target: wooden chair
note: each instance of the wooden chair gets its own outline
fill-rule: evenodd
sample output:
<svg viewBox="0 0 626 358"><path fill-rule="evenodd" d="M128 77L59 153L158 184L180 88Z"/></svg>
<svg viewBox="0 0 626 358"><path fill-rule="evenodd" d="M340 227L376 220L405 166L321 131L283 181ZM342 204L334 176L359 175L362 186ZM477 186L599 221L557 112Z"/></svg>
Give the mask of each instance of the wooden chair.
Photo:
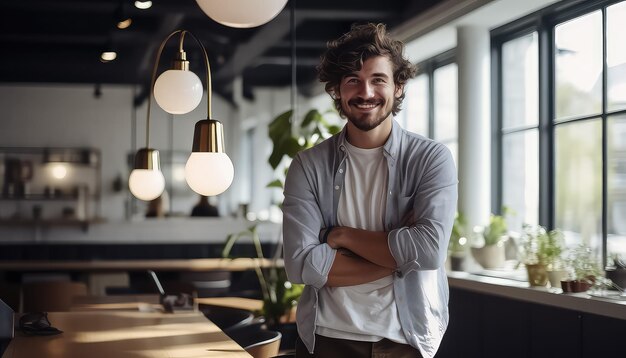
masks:
<svg viewBox="0 0 626 358"><path fill-rule="evenodd" d="M22 284L21 297L21 312L33 312L37 311L52 312L69 311L71 307L73 298L80 295L87 295L87 285L81 282L61 281L43 281L39 282L30 282Z"/></svg>
<svg viewBox="0 0 626 358"><path fill-rule="evenodd" d="M227 307L199 304L199 309L208 319L214 323L223 331L225 331L246 325L252 322L254 317L253 313L251 311Z"/></svg>
<svg viewBox="0 0 626 358"><path fill-rule="evenodd" d="M0 355L1 357L14 335L14 312L12 308L6 304L0 299Z"/></svg>
<svg viewBox="0 0 626 358"><path fill-rule="evenodd" d="M256 358L267 358L276 356L279 352L282 335L280 332L268 330L264 328L265 326L263 322L259 320L259 322L241 326L225 331L227 335L241 346L251 355Z"/></svg>

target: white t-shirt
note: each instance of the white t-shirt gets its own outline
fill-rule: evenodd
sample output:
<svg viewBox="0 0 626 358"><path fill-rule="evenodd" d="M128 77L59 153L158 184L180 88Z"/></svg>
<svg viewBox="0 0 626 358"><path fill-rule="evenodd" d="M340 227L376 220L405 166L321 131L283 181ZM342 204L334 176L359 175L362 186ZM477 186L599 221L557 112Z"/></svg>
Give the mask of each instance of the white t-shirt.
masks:
<svg viewBox="0 0 626 358"><path fill-rule="evenodd" d="M375 342L385 338L401 343L407 343L401 328L393 292L393 279L391 275L368 283L344 287L323 287L319 292L319 306L316 333L328 337L361 341ZM386 160L383 154L383 147L368 149L357 148L347 143L347 160L344 184L337 211L339 225L372 231L384 231L383 220L385 214L388 173Z"/></svg>

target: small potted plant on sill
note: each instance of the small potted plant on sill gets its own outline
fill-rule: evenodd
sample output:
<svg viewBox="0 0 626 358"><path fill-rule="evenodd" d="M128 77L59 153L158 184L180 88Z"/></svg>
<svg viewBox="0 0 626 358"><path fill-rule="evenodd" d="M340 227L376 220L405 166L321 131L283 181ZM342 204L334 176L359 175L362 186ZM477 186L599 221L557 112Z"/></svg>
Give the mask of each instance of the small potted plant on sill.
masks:
<svg viewBox="0 0 626 358"><path fill-rule="evenodd" d="M564 271L560 270L562 261L561 257L564 247L562 233L558 230L547 231L545 228L539 225L532 225L524 224L521 249L521 262L525 264L528 274L528 280L531 286L545 286L551 275L555 277L550 281L552 286L558 286L562 277Z"/></svg>
<svg viewBox="0 0 626 358"><path fill-rule="evenodd" d="M570 271L570 278L566 280L561 281L561 285L564 293L571 292L585 292L592 286L596 279L596 278L601 276L600 265L596 256L593 252L590 247L581 244L571 251L566 263Z"/></svg>
<svg viewBox="0 0 626 358"><path fill-rule="evenodd" d="M476 244L480 245L482 242L482 246L476 246L471 247L472 256L483 268L488 269L499 268L503 266L505 261L505 242L508 238L507 234L508 232L507 224L504 215L501 216L492 214L490 217L490 222L488 226L484 227L477 227L474 229L472 241Z"/></svg>
<svg viewBox="0 0 626 358"><path fill-rule="evenodd" d="M450 239L448 251L450 260L450 268L454 271L466 271L466 262L468 251L468 235L466 221L462 213L457 213L455 217Z"/></svg>

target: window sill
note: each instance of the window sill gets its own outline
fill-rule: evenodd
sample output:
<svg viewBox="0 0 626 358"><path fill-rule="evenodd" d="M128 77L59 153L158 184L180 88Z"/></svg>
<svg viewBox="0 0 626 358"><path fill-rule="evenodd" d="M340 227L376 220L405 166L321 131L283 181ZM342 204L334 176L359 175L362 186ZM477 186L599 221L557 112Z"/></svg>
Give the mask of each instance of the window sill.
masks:
<svg viewBox="0 0 626 358"><path fill-rule="evenodd" d="M626 300L595 297L585 293L571 293L563 294L560 288L530 287L528 283L513 279L493 277L463 272L448 272L449 287L467 290L484 294L499 296L539 304L557 307L576 311L626 320Z"/></svg>

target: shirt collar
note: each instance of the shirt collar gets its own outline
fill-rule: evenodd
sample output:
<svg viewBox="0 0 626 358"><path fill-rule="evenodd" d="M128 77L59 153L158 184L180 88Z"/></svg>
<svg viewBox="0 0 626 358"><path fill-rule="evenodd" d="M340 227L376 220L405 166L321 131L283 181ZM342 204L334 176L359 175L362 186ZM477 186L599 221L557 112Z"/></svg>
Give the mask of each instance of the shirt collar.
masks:
<svg viewBox="0 0 626 358"><path fill-rule="evenodd" d="M390 135L383 147L383 151L387 159L395 162L399 152L399 148L401 139L402 129L395 119L392 119L392 127ZM344 126L340 133L338 134L337 149L341 151L345 156L346 150L346 145L347 141L346 136L347 130L347 126Z"/></svg>

